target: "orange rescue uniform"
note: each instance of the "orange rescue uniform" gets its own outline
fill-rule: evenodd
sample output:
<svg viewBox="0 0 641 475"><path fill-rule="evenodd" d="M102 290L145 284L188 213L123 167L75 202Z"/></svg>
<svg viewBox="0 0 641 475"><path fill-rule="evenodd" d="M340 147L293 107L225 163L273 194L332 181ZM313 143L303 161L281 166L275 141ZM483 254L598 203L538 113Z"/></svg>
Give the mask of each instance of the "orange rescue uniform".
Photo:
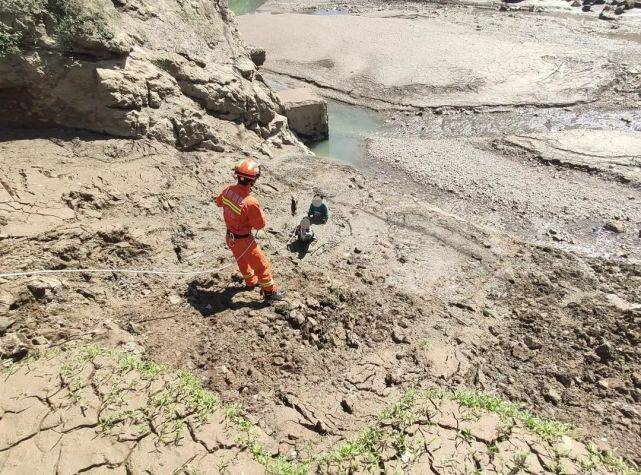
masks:
<svg viewBox="0 0 641 475"><path fill-rule="evenodd" d="M276 291L271 272L271 267L269 262L251 234L253 229L258 230L263 229L266 224L265 216L257 199L250 195L251 187L239 184L235 184L225 188L216 199L216 204L223 209L223 215L228 231L226 238L227 244L236 259L239 269L245 281L248 286L255 286L259 284L264 291L271 292ZM238 237L233 238L232 233Z"/></svg>

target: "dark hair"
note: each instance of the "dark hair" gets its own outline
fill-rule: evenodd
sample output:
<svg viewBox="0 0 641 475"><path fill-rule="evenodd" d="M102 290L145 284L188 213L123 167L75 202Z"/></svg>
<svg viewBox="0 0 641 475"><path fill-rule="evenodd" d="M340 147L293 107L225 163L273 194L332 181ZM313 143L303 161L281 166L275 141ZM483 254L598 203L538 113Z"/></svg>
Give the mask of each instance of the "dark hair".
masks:
<svg viewBox="0 0 641 475"><path fill-rule="evenodd" d="M237 178L238 184L246 186L251 184L255 181L248 178L239 176Z"/></svg>
<svg viewBox="0 0 641 475"><path fill-rule="evenodd" d="M320 197L318 198L324 199L324 198L323 194L317 193L313 195L313 198Z"/></svg>

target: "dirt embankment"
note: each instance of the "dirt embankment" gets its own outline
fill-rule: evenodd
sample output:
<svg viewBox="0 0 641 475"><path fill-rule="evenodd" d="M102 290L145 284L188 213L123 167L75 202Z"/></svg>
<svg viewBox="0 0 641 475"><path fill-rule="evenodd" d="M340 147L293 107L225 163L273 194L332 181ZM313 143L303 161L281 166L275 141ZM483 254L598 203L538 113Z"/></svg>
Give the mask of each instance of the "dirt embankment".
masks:
<svg viewBox="0 0 641 475"><path fill-rule="evenodd" d="M616 264L532 246L450 216L415 197L361 177L355 171L296 154L266 162L264 179L256 190L270 218L270 228L258 238L274 261L277 279L291 294L286 304L264 308L257 294L243 292L241 284L233 284L234 265L208 277L176 277L121 275L78 275L11 278L2 281L5 327L0 341L3 357L18 360L37 349L69 341L92 342L146 353L155 360L195 371L227 403L240 402L277 445L280 455L302 454L309 443L321 449L357 433L400 392L414 386L462 389L477 387L523 402L540 414L577 425L576 437L603 445L602 436L629 457L638 458L639 384L639 269L633 265ZM112 268L212 269L228 264L230 256L222 241L223 225L210 199L229 179L229 169L237 157L202 153L180 153L158 149L105 160L101 142L57 140L6 142L1 150L9 165L2 179L13 192L2 200L24 204L9 212L0 243L4 270L89 267ZM305 204L315 186L326 189L332 217L330 224L317 230L319 240L306 253L285 247L296 220L289 215L289 196L293 191ZM110 147L129 149L131 143L109 141ZM29 158L26 149L41 153Z"/></svg>
<svg viewBox="0 0 641 475"><path fill-rule="evenodd" d="M89 346L49 352L37 360L24 363L11 369L5 380L11 388L0 396L0 465L4 473L44 472L77 473L107 470L111 473L278 473L335 473L384 470L411 473L472 471L481 467L495 474L526 469L537 473L552 470L574 473L580 470L598 470L602 473L614 473L623 466L620 459L602 457L595 448L580 443L563 434L566 429L562 424L537 418L512 403L471 391L449 392L437 389L411 390L380 413L378 419L356 436L325 451L298 455L292 460L280 455L276 443L234 406L222 403L216 395L204 389L200 381L187 371L178 371L134 355Z"/></svg>

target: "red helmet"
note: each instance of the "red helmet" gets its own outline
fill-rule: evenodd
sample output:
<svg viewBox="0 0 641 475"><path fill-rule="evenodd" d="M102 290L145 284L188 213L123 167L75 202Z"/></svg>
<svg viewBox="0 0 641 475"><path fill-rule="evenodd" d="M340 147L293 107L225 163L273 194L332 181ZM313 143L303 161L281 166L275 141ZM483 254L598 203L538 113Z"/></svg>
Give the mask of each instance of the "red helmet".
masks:
<svg viewBox="0 0 641 475"><path fill-rule="evenodd" d="M248 179L254 181L258 179L260 175L260 165L254 160L250 158L246 158L237 164L234 169L236 176Z"/></svg>

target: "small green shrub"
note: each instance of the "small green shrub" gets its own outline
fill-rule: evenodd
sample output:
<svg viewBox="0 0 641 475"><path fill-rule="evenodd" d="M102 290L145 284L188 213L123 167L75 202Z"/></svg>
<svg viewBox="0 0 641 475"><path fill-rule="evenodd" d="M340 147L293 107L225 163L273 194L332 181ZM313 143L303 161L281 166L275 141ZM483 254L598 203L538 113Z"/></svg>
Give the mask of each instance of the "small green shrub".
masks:
<svg viewBox="0 0 641 475"><path fill-rule="evenodd" d="M49 10L57 20L55 32L58 41L64 45L71 44L75 38L91 38L99 40L110 40L114 35L112 26L114 19L114 11L111 3L106 0L48 0Z"/></svg>
<svg viewBox="0 0 641 475"><path fill-rule="evenodd" d="M0 57L3 57L15 54L19 52L18 46L21 38L18 33L3 29L4 25L0 24Z"/></svg>
<svg viewBox="0 0 641 475"><path fill-rule="evenodd" d="M0 5L0 57L16 54L25 47L30 36L34 34L36 27L41 24L46 24L51 31L47 32L63 47L67 47L79 39L109 40L114 37L113 26L115 18L115 10L110 0L1 0Z"/></svg>

